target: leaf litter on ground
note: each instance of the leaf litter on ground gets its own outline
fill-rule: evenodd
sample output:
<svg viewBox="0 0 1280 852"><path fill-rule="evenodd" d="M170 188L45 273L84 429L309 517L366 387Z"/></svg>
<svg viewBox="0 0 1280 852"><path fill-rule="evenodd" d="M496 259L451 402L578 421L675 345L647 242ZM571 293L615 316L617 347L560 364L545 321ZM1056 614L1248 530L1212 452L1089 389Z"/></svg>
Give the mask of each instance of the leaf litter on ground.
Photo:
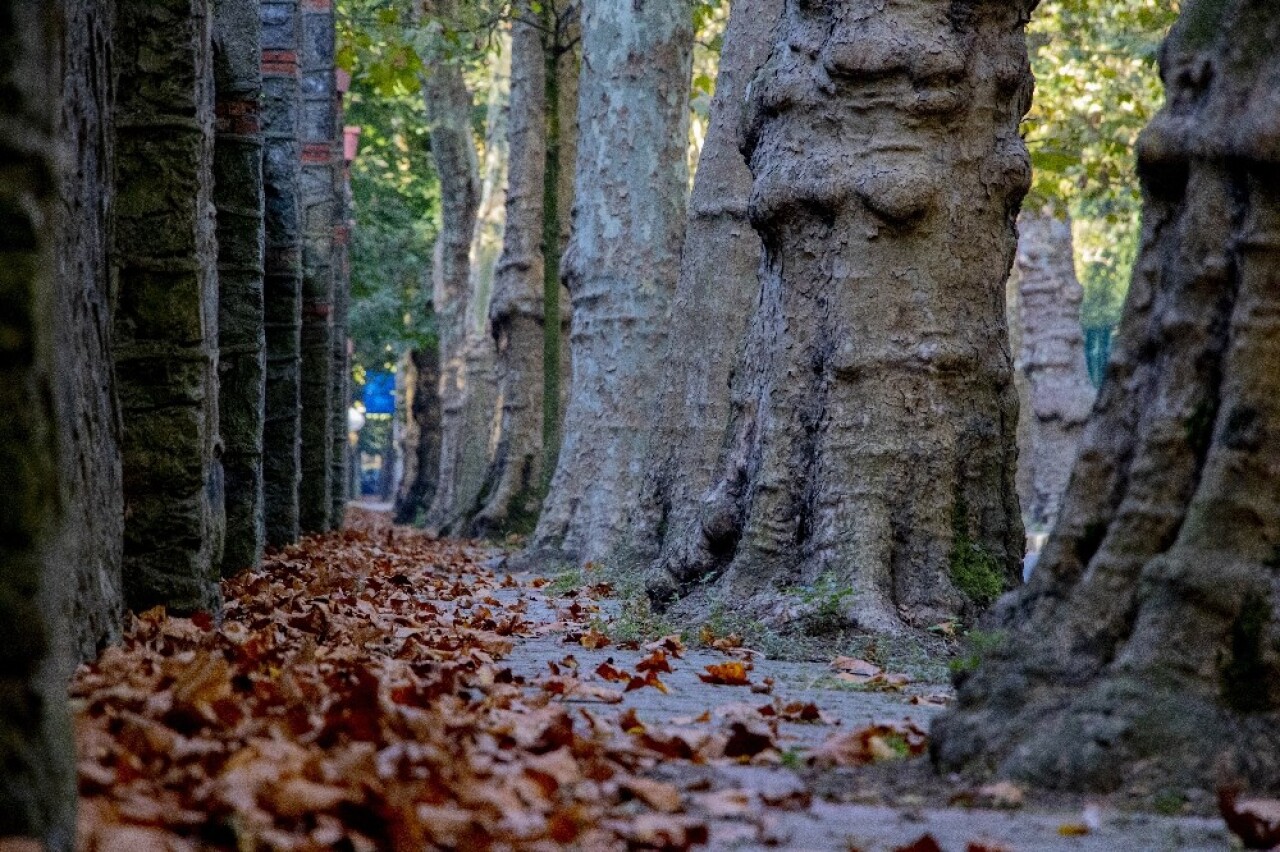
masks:
<svg viewBox="0 0 1280 852"><path fill-rule="evenodd" d="M485 849L496 848L685 849L708 842L707 819L742 818L768 835L761 804L784 810L809 806L804 789L773 798L755 790L688 791L648 775L663 762L780 764L779 723L838 724L813 703L784 700L726 705L659 725L643 721L632 707L609 719L597 715L638 688L668 689L658 675L671 673L686 651L678 633L649 642L633 672L612 657L592 668L571 654L547 664L547 674L527 680L502 663L517 639L555 633L591 652L612 645L604 629L588 625L600 608L589 600L612 592L602 582L557 610L552 625L529 620L530 599L544 599L545 579L521 580L483 568L484 550L386 524L360 512L351 527L270 554L261 568L224 582L224 614L177 618L157 609L133 617L124 641L78 671L73 687L81 796L79 847L86 850L219 849ZM925 732L908 722L837 733L808 756L811 766L849 766L922 754ZM697 677L714 685L752 686L752 694L772 691L771 678L752 685L750 658L708 665ZM739 636L703 642L729 655L745 652Z"/></svg>

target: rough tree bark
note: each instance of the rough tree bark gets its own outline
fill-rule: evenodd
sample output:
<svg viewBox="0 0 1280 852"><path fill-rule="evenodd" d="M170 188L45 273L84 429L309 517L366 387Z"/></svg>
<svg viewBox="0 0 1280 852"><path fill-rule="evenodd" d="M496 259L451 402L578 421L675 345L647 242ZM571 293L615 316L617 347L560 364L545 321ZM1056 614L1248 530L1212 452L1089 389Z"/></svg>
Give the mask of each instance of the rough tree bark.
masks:
<svg viewBox="0 0 1280 852"><path fill-rule="evenodd" d="M439 351L435 346L411 351L401 363L405 413L405 430L402 443L403 472L393 511L396 523L413 524L432 501L440 459L440 401L439 397L440 371Z"/></svg>
<svg viewBox="0 0 1280 852"><path fill-rule="evenodd" d="M511 76L508 124L508 170L504 235L489 311L490 326L497 350L496 368L500 414L497 444L482 493L481 508L470 521L469 533L479 537L500 537L510 533L532 533L545 490L544 447L546 376L545 369L544 288L546 281L545 211L548 201L548 110L554 110L555 122L559 123L561 103L558 87L574 56L564 41L573 31L569 12L547 2L541 12L528 0L518 5L511 31ZM558 178L551 183L552 222L559 220ZM558 407L559 352L556 347L552 393ZM558 255L561 249L558 227L553 226L551 251ZM557 297L561 285L557 277L554 282ZM559 160L551 167L560 175ZM553 324L558 341L560 323ZM548 74L556 79L548 85Z"/></svg>
<svg viewBox="0 0 1280 852"><path fill-rule="evenodd" d="M65 663L57 659L58 635L66 630L59 596L76 571L58 560L63 504L55 388L54 317L60 301L55 292L55 227L59 215L57 129L60 86L57 71L60 2L0 0L0 164L0 220L5 224L0 249L0 401L0 472L5 486L0 491L0 837L30 837L59 852L73 848L75 821L74 754L65 698Z"/></svg>
<svg viewBox="0 0 1280 852"><path fill-rule="evenodd" d="M480 509L487 473L495 454L497 426L500 419L496 365L497 353L488 318L496 270L503 243L507 171L507 123L510 69L510 36L504 32L498 35L499 48L489 67L486 128L481 177L481 189L470 255L470 267L465 319L461 412L456 422L456 438L449 443L455 455L441 468L451 470L451 502L435 501L426 526L441 535L465 535L471 519Z"/></svg>
<svg viewBox="0 0 1280 852"><path fill-rule="evenodd" d="M470 252L480 198L479 166L470 124L472 100L459 67L454 62L438 61L423 79L422 87L431 137L431 149L441 188L441 227L437 237L433 301L437 320L440 373L441 439L440 462L435 475L435 488L425 521L428 527L441 525L455 504L457 479L465 442L464 425L466 386L467 299L470 280ZM439 0L434 5L435 14L445 22L453 18L456 0Z"/></svg>
<svg viewBox="0 0 1280 852"><path fill-rule="evenodd" d="M543 434L542 489L545 494L558 461L564 414L572 384L572 358L568 342L572 318L571 301L566 283L561 273L561 260L570 238L578 135L577 113L581 65L581 4L570 0L562 5L543 3L544 28L557 34L558 50L546 52L545 149L542 256L543 260L543 316L560 316L559 325L543 323Z"/></svg>
<svg viewBox="0 0 1280 852"><path fill-rule="evenodd" d="M214 7L215 73L217 122L214 157L218 255L220 432L223 443L227 529L222 568L224 575L258 565L266 539L263 507L263 420L265 401L265 343L263 293L264 236L263 151L259 106L262 90L260 41L261 29L259 0L216 0Z"/></svg>
<svg viewBox="0 0 1280 852"><path fill-rule="evenodd" d="M668 312L679 270L687 186L688 96L693 35L691 6L687 1L622 3L594 0L583 5L583 63L578 112L579 135L575 175L573 232L563 266L573 305L571 344L573 377L558 462L534 537L532 553L556 554L572 560L598 561L610 558L626 534L627 520L642 488L646 434L658 393L652 376L665 351Z"/></svg>
<svg viewBox="0 0 1280 852"><path fill-rule="evenodd" d="M1018 490L1024 519L1041 528L1053 525L1095 395L1087 370L1080 316L1083 291L1076 277L1070 221L1049 211L1024 211L1020 217L1018 247L1016 256L1018 348L1014 350L1018 371L1024 376L1027 398L1020 407L1019 453Z"/></svg>
<svg viewBox="0 0 1280 852"><path fill-rule="evenodd" d="M118 291L114 309L114 356L123 423L122 451L125 513L123 574L128 606L138 611L163 603L175 611L215 610L221 605L218 578L223 536L221 466L218 456L217 355L218 304L212 170L214 109L210 0L120 0L114 54L118 77L116 116L116 211L113 254Z"/></svg>
<svg viewBox="0 0 1280 852"><path fill-rule="evenodd" d="M64 623L70 626L71 641L81 659L93 657L105 645L119 638L123 615L122 557L123 493L120 453L120 426L111 349L111 293L109 256L110 212L113 206L113 135L114 91L109 46L113 29L113 6L86 0L63 0L60 141L65 154L61 161L61 212L56 253L58 304L55 319L58 403L64 428L58 430L63 481L66 485L66 524L76 535L62 537L61 564L75 567L74 591L67 595Z"/></svg>
<svg viewBox="0 0 1280 852"><path fill-rule="evenodd" d="M1029 182L1029 161L1017 128L1032 93L1022 25L1033 2L905 0L891 4L788 1L774 53L751 85L744 143L754 177L750 216L765 245L761 297L734 380L733 410L723 473L704 504L696 540L673 550L668 589L720 575L720 588L737 605L779 622L801 616L779 587L831 583L852 592L843 604L846 621L863 629L894 632L971 614L1017 578L1023 542L1014 483L1016 405L1004 318L1004 287L1014 255L1014 215Z"/></svg>
<svg viewBox="0 0 1280 852"><path fill-rule="evenodd" d="M300 341L302 301L299 116L300 102L297 56L300 24L298 0L263 0L261 7L262 43L264 166L266 247L264 283L264 316L267 364L264 425L264 506L267 544L279 547L296 541L299 535L300 430Z"/></svg>
<svg viewBox="0 0 1280 852"><path fill-rule="evenodd" d="M1155 792L1234 780L1259 788L1280 789L1280 620L1276 616L1280 515L1280 271L1280 128L1275 121L1280 105L1280 14L1274 4L1235 0L1196 0L1186 5L1161 54L1167 102L1140 139L1138 157L1146 204L1140 254L1106 381L1089 424L1059 519L1029 585L1001 601L990 622L1005 638L961 686L958 705L933 727L934 758L944 767L971 767L1052 787L1111 789L1132 784Z"/></svg>
<svg viewBox="0 0 1280 852"><path fill-rule="evenodd" d="M332 505L330 474L333 447L331 433L333 332L332 319L334 284L335 143L337 137L335 107L335 22L331 0L308 0L303 4L301 19L302 42L298 56L301 93L300 131L302 166L300 185L302 225L302 281L301 380L299 523L301 533L315 533L329 530Z"/></svg>
<svg viewBox="0 0 1280 852"><path fill-rule="evenodd" d="M697 530L701 497L719 472L718 462L730 413L729 382L760 291L757 275L763 248L747 217L752 178L737 141L747 86L769 55L784 0L735 0L725 32L708 128L690 197L683 257L671 315L671 340L665 361L658 416L652 431L645 491L633 524L632 558L641 569L656 556L666 537L676 546ZM660 600L670 595L660 587L667 576L657 573L654 592Z"/></svg>

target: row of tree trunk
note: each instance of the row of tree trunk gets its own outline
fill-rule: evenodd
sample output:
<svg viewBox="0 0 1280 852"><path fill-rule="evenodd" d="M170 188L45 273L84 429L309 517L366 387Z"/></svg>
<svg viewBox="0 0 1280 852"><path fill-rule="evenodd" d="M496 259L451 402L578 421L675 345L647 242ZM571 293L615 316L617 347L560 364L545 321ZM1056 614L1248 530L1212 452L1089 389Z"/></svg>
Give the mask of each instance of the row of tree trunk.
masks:
<svg viewBox="0 0 1280 852"><path fill-rule="evenodd" d="M1023 30L1035 1L853 3L735 0L709 135L685 218L683 153L691 35L686 3L584 3L573 218L563 274L572 302L572 381L552 480L525 560L596 563L646 577L652 599L696 611L710 600L781 622L804 614L790 588L829 590L847 625L891 633L975 616L1017 583L1024 542L1019 496L1033 524L1057 523L1030 583L1003 598L986 622L995 643L975 673L961 673L960 703L933 727L932 755L940 767L1019 778L1041 786L1156 792L1227 783L1280 788L1280 633L1276 611L1280 534L1278 167L1279 16L1272 5L1244 0L1189 0L1160 58L1169 101L1142 138L1138 157L1146 202L1141 253L1105 386L1086 425L1092 394L1082 368L1069 224L1042 209L1019 214L1030 163L1017 127L1033 93ZM552 127L520 112L550 85L532 80L516 29L506 256L520 270L535 267L532 256L529 130ZM534 373L510 357L518 329L500 298L493 326L509 357L500 363L505 457L531 460L516 419L532 402ZM543 286L544 371L554 363L553 287ZM1005 311L1015 316L1023 380L1015 382ZM481 438L454 415L441 445ZM1029 460L1016 483L1019 395ZM451 243L459 291L465 229Z"/></svg>
<svg viewBox="0 0 1280 852"><path fill-rule="evenodd" d="M581 4L582 74L573 57L578 32L552 3L519 5L513 25L505 235L489 312L491 336L467 334L488 295L478 284L482 184L469 125L471 101L456 65L436 62L423 85L443 203L435 304L439 333L439 413L422 401L434 372L416 357L414 474L404 482L398 515L450 535L534 531L524 559L545 564L595 562L645 577L658 604L713 594L778 620L798 615L782 588L826 583L848 589L843 614L849 625L894 632L975 614L1019 578L1024 539L1015 481L1016 394L1005 328L1005 285L1015 253L1015 217L1030 171L1017 127L1030 95L1021 5L949 16L929 3L894 19L843 5L799 6L783 15L784 0L737 0L732 7L706 144L690 196L686 163L692 3ZM570 370L560 367L560 283L554 276L569 195L573 219L561 275L571 303ZM840 138L824 129L853 121L867 131ZM576 79L576 120L565 121L563 105ZM497 406L488 365L497 341ZM457 12L447 1L432 9L445 23ZM570 386L560 423L559 388ZM565 178L576 138L571 190Z"/></svg>
<svg viewBox="0 0 1280 852"><path fill-rule="evenodd" d="M163 605L176 612L217 611L220 577L258 563L265 544L281 545L339 522L346 489L346 186L340 139L332 6L321 0L50 0L11 2L0 3L0 88L6 93L0 125L0 208L3 220L3 405L0 469L7 481L0 502L0 835L41 836L52 850L72 848L74 789L63 687L71 665L121 635L123 612Z"/></svg>

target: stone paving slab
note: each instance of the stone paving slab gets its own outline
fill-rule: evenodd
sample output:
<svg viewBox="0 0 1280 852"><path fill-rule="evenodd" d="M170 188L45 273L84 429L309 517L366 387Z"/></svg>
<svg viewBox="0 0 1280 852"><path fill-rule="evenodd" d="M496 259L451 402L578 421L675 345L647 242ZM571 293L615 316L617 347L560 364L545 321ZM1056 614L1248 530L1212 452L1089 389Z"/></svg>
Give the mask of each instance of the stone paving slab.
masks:
<svg viewBox="0 0 1280 852"><path fill-rule="evenodd" d="M1066 837L1059 828L1082 823L1081 812L1030 805L1011 810L926 807L923 803L906 807L829 801L815 795L805 808L794 810L761 804L760 797L780 802L793 792L807 799L805 778L790 767L719 764L703 767L674 762L659 766L653 774L692 793L690 813L705 818L711 829L710 849L889 852L930 833L945 852L964 852L972 842L1012 852L1136 852L1140 850L1224 850L1239 848L1217 818L1175 817L1102 809L1088 835ZM947 684L916 683L900 694L836 687L827 664L754 658L750 679L756 683L774 679L773 696L753 693L749 688L706 684L696 676L708 665L732 659L721 652L688 648L681 659L671 659L673 671L661 675L669 694L648 687L625 694L622 704L581 703L602 719L612 720L629 708L635 710L640 721L651 727L685 723L707 711L730 712L729 704L764 705L775 697L814 703L839 725L779 723L779 744L784 751L806 752L840 730L855 730L873 721L912 720L924 728L943 708L911 703L911 695L948 691ZM616 668L631 671L650 652L609 646L595 651L565 640L565 630L518 640L506 661L515 673L535 682L549 673L548 664L573 656L584 681L617 688L587 673L611 658ZM528 619L535 624L554 624L572 600L551 597L522 588L497 591L498 597L525 596L529 602ZM725 818L699 809L697 791L712 792L728 790L753 791L748 812ZM606 619L616 603L596 600Z"/></svg>

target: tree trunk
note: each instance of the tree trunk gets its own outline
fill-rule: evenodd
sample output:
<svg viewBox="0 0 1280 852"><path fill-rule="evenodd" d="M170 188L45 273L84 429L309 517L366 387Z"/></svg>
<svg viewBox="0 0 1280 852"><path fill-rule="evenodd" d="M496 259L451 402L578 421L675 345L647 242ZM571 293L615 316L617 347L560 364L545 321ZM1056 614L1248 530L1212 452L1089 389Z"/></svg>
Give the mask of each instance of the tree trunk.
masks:
<svg viewBox="0 0 1280 852"><path fill-rule="evenodd" d="M263 0L261 7L266 254L264 284L264 308L267 373L266 377L264 435L264 506L267 544L278 547L297 541L299 534L300 429L300 338L302 318L302 255L301 245L299 113L300 107L297 54L300 39L299 0Z"/></svg>
<svg viewBox="0 0 1280 852"><path fill-rule="evenodd" d="M214 25L217 126L214 159L218 254L220 431L223 443L227 527L222 570L225 575L259 565L265 541L262 458L265 393L265 342L263 296L264 235L263 152L259 106L262 90L259 0L216 0Z"/></svg>
<svg viewBox="0 0 1280 852"><path fill-rule="evenodd" d="M553 49L544 51L546 92L544 103L545 159L543 194L543 235L541 247L543 262L543 317L560 317L560 323L543 323L543 455L540 487L545 494L558 461L564 414L572 384L572 364L570 348L567 344L572 320L571 300L561 272L561 260L570 238L578 135L577 113L579 84L581 73L581 35L580 4L569 2L561 5L542 3L544 29L556 35Z"/></svg>
<svg viewBox="0 0 1280 852"><path fill-rule="evenodd" d="M304 3L302 17L302 48L299 53L302 97L300 133L302 161L301 192L303 240L303 259L301 353L301 388L299 522L303 534L329 530L332 500L329 474L332 458L331 428L333 335L332 318L334 283L333 240L336 200L334 193L336 153L335 77L334 72L335 38L334 11L330 2L319 4Z"/></svg>
<svg viewBox="0 0 1280 852"><path fill-rule="evenodd" d="M665 562L679 562L677 554L702 537L699 519L700 498L714 482L730 411L729 382L760 291L757 275L763 249L759 238L750 226L747 209L753 179L737 143L747 85L768 57L784 0L735 0L725 33L707 135L702 148L689 205L683 258L674 302L671 343L665 362L660 411L653 431L645 493L633 525L635 563L645 567L661 547L669 552ZM676 589L672 576L660 570L649 580L656 599L667 600Z"/></svg>
<svg viewBox="0 0 1280 852"><path fill-rule="evenodd" d="M503 247L498 264L489 315L497 352L496 367L500 413L498 440L486 478L481 509L470 523L470 534L497 539L507 534L532 532L545 491L544 454L545 404L549 381L558 407L558 345L551 377L545 371L544 287L546 280L544 211L548 205L548 90L559 83L561 68L573 59L560 43L566 22L549 2L539 15L528 0L517 8L511 36L511 84L508 123L508 176ZM558 180L551 183L552 222L558 221ZM553 227L552 252L560 252L558 228ZM560 99L556 96L556 120L558 125ZM559 321L552 324L558 341ZM561 283L554 281L557 297Z"/></svg>
<svg viewBox="0 0 1280 852"><path fill-rule="evenodd" d="M405 421L403 449L404 470L395 500L394 515L396 523L405 524L414 523L431 502L434 495L440 456L440 402L438 394L440 379L439 351L434 347L412 351L403 361Z"/></svg>
<svg viewBox="0 0 1280 852"><path fill-rule="evenodd" d="M74 755L65 698L66 661L58 659L59 635L66 633L60 596L77 571L59 560L64 492L60 474L57 398L55 393L54 318L62 300L55 294L55 252L61 241L53 236L59 213L57 151L59 2L0 0L0 147L6 178L0 182L0 219L6 224L0 247L0 302L3 306L0 340L0 453L0 567L0 763L0 837L29 837L59 852L73 848L75 825Z"/></svg>
<svg viewBox="0 0 1280 852"><path fill-rule="evenodd" d="M1019 493L1024 519L1041 528L1053 525L1095 394L1088 376L1080 317L1083 290L1076 279L1070 222L1047 211L1026 211L1020 217L1017 257L1019 348L1018 369L1025 375L1028 399L1021 412L1021 421L1026 423L1026 443L1019 445Z"/></svg>
<svg viewBox="0 0 1280 852"><path fill-rule="evenodd" d="M66 549L57 556L61 564L75 567L75 579L68 582L63 621L71 632L70 641L81 659L88 659L121 635L123 612L122 560L123 506L119 416L111 351L110 212L113 207L113 136L114 90L109 45L114 28L111 5L84 0L63 0L60 139L69 156L63 158L60 177L62 205L56 250L58 303L55 318L56 389L63 428L58 430L62 478L67 487L66 526L76 532L60 539Z"/></svg>
<svg viewBox="0 0 1280 852"><path fill-rule="evenodd" d="M557 552L572 560L600 561L610 558L626 534L627 519L641 491L647 442L644 437L658 396L653 378L665 350L669 306L679 271L687 183L688 92L691 72L692 13L688 2L622 4L595 0L583 8L583 64L578 113L579 139L575 176L573 233L564 264L573 304L572 383L558 463L535 535L534 552Z"/></svg>
<svg viewBox="0 0 1280 852"><path fill-rule="evenodd" d="M439 490L426 526L442 535L464 535L480 507L488 470L495 454L499 413L495 340L489 332L489 311L498 261L503 243L507 171L507 121L510 69L510 39L504 32L498 36L499 48L490 65L481 189L470 255L470 268L465 317L461 415L456 422L457 433L448 442L456 457L445 461L452 474L447 491L453 495L446 504Z"/></svg>
<svg viewBox="0 0 1280 852"><path fill-rule="evenodd" d="M1005 638L961 686L958 707L934 726L934 757L944 767L972 766L1046 786L1106 790L1128 785L1153 791L1241 780L1257 788L1280 789L1280 640L1275 569L1280 548L1280 494L1275 487L1280 446L1280 250L1280 133L1275 120L1280 78L1280 15L1274 5L1237 0L1188 2L1161 55L1168 100L1139 142L1139 167L1146 203L1141 250L1106 381L1085 436L1057 524L1028 587L1003 600L991 620Z"/></svg>
<svg viewBox="0 0 1280 852"><path fill-rule="evenodd" d="M1023 543L1014 484L1016 404L1004 320L1004 288L1014 253L1014 214L1028 184L1030 164L1017 128L1032 91L1022 27L1031 2L950 4L927 0L896 4L889 15L872 2L814 4L789 0L777 48L752 85L745 144L754 178L750 217L765 246L761 296L734 379L732 416L723 473L702 508L702 540L668 568L682 582L720 575L720 591L736 605L778 622L804 616L779 588L833 584L849 593L842 602L845 620L861 629L894 632L973 614L1017 578Z"/></svg>
<svg viewBox="0 0 1280 852"><path fill-rule="evenodd" d="M465 429L467 384L466 368L468 303L471 246L480 198L480 186L477 156L470 125L472 100L456 62L440 61L433 64L422 85L431 137L431 150L441 187L441 226L437 239L434 297L439 343L441 427L440 463L435 478L435 490L426 516L427 527L439 527L449 520L458 495L459 479L467 437ZM450 20L454 8L450 0L436 3L436 12L442 20Z"/></svg>
<svg viewBox="0 0 1280 852"><path fill-rule="evenodd" d="M218 572L221 560L223 499L218 444L217 367L218 302L212 168L214 117L210 0L120 0L114 57L118 74L116 118L116 222L113 254L118 286L114 315L114 359L123 418L124 576L127 604L138 612L161 603L176 611L215 610L221 605Z"/></svg>

